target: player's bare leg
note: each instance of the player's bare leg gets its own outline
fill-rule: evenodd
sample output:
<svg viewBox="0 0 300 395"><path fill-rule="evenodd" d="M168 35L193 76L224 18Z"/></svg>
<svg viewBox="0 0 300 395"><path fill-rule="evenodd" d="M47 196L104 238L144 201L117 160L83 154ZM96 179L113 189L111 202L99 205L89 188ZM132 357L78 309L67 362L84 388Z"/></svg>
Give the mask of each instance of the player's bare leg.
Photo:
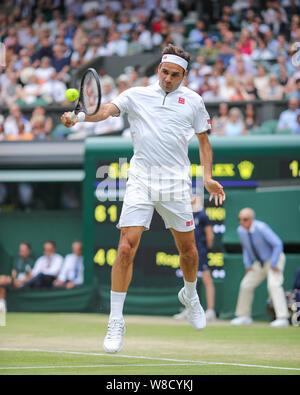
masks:
<svg viewBox="0 0 300 395"><path fill-rule="evenodd" d="M111 288L113 292L127 292L127 290L131 281L133 269L133 260L136 252L143 232L146 228L139 226L135 226L133 227L127 227L121 229L121 234L118 249L117 256L112 269L112 288Z"/></svg>
<svg viewBox="0 0 300 395"><path fill-rule="evenodd" d="M194 329L199 330L205 328L206 324L206 320L204 311L200 303L196 288L197 282L198 260L198 254L194 237L194 231L186 232L179 232L173 229L171 229L176 245L180 255L180 264L184 279L184 286L180 291L178 295L179 300L187 308L187 317Z"/></svg>
<svg viewBox="0 0 300 395"><path fill-rule="evenodd" d="M111 304L111 308L107 334L104 340L103 347L106 352L113 353L121 350L122 346L123 335L125 334L125 323L123 317L123 308L128 288L131 281L133 269L133 260L138 247L143 232L145 228L136 226L134 227L130 227L122 228L118 249L117 257L114 263L112 270Z"/></svg>

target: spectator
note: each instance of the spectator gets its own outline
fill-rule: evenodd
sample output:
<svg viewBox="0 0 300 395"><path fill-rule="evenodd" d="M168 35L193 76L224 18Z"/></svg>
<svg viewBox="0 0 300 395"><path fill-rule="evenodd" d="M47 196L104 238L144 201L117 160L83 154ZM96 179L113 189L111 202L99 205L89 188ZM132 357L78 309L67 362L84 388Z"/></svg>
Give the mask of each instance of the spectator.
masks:
<svg viewBox="0 0 300 395"><path fill-rule="evenodd" d="M38 78L35 74L30 77L29 82L29 83L24 86L20 93L21 104L26 105L34 106L39 105L46 105L46 102L40 96L41 87L39 84Z"/></svg>
<svg viewBox="0 0 300 395"><path fill-rule="evenodd" d="M219 104L219 108L218 115L214 116L212 119L212 123L211 134L217 135L221 135L225 125L229 119L228 114L229 109L228 108L228 104L225 102Z"/></svg>
<svg viewBox="0 0 300 395"><path fill-rule="evenodd" d="M138 27L139 36L138 40L143 46L145 51L151 51L153 46L152 40L152 36L150 30L148 29L147 28L146 24L140 24Z"/></svg>
<svg viewBox="0 0 300 395"><path fill-rule="evenodd" d="M126 56L128 49L128 42L123 39L121 39L120 34L119 32L112 30L109 34L107 48L107 54L110 55Z"/></svg>
<svg viewBox="0 0 300 395"><path fill-rule="evenodd" d="M265 90L269 84L269 78L267 74L267 71L265 66L261 64L260 63L257 67L257 74L254 78L254 82L255 86L258 91L258 93L265 91Z"/></svg>
<svg viewBox="0 0 300 395"><path fill-rule="evenodd" d="M44 255L39 258L35 263L32 272L30 280L24 283L23 288L30 288L51 287L54 281L57 277L63 263L63 257L56 253L56 247L54 241L47 241L44 245Z"/></svg>
<svg viewBox="0 0 300 395"><path fill-rule="evenodd" d="M8 290L21 288L26 281L30 278L32 269L34 263L30 244L26 242L22 242L19 246L19 254L18 258L14 260L12 271L10 276L4 275L0 276L0 305L6 305L6 291Z"/></svg>
<svg viewBox="0 0 300 395"><path fill-rule="evenodd" d="M143 44L139 41L139 33L135 31L131 32L130 41L128 45L127 55L131 56L132 55L136 55L144 52L144 48Z"/></svg>
<svg viewBox="0 0 300 395"><path fill-rule="evenodd" d="M261 91L260 90L260 95L261 99L266 100L282 100L284 97L284 89L282 85L280 84L279 79L276 75L270 75L269 81L269 85L265 90Z"/></svg>
<svg viewBox="0 0 300 395"><path fill-rule="evenodd" d="M53 286L57 288L62 288L71 289L79 286L83 284L84 278L84 269L82 251L82 242L74 242L72 245L72 253L66 256L64 260L63 265L58 275L57 279L53 282Z"/></svg>
<svg viewBox="0 0 300 395"><path fill-rule="evenodd" d="M289 108L281 113L279 119L277 127L278 132L279 131L284 129L288 129L292 131L291 132L295 134L299 129L299 124L297 118L300 113L299 103L299 99L297 98L290 98L288 104Z"/></svg>
<svg viewBox="0 0 300 395"><path fill-rule="evenodd" d="M56 103L68 105L69 104L66 100L65 93L67 89L67 88L66 84L62 81L60 80L61 76L61 74L59 74L53 69L49 80L43 84L43 85L40 89L40 94L42 99L49 104Z"/></svg>
<svg viewBox="0 0 300 395"><path fill-rule="evenodd" d="M290 95L289 93L289 98L298 98L299 102L300 100L300 78L298 78L295 82L295 84L292 89Z"/></svg>
<svg viewBox="0 0 300 395"><path fill-rule="evenodd" d="M273 60L275 56L268 48L266 43L263 38L258 38L256 48L252 51L251 55L251 59L255 61L269 61Z"/></svg>
<svg viewBox="0 0 300 395"><path fill-rule="evenodd" d="M34 140L44 140L49 139L49 135L45 132L45 128L44 128L46 120L45 116L41 115L36 115L32 117L30 121L31 127L32 132L34 136Z"/></svg>
<svg viewBox="0 0 300 395"><path fill-rule="evenodd" d="M51 43L50 43L48 35L45 35L45 34L41 37L40 42L40 47L32 56L32 61L34 64L35 65L39 65L40 61L43 57L48 57L52 59L53 55L53 51ZM28 46L34 47L32 43L27 45Z"/></svg>
<svg viewBox="0 0 300 395"><path fill-rule="evenodd" d="M258 100L259 98L259 97L258 91L255 85L255 81L254 76L251 75L247 77L246 82L244 87L245 95L246 100Z"/></svg>
<svg viewBox="0 0 300 395"><path fill-rule="evenodd" d="M130 33L133 28L133 24L130 21L130 15L126 13L122 13L120 16L120 20L118 24L117 25L116 29L120 34L122 39L128 40L130 36Z"/></svg>
<svg viewBox="0 0 300 395"><path fill-rule="evenodd" d="M198 54L199 56L203 56L207 61L209 64L213 64L216 60L218 56L219 52L219 50L217 46L215 44L212 38L208 37L207 36L204 40L204 45L198 50Z"/></svg>
<svg viewBox="0 0 300 395"><path fill-rule="evenodd" d="M127 89L129 88L129 77L125 74L121 74L117 79L116 81L117 85L117 91L115 95L116 96L117 96Z"/></svg>
<svg viewBox="0 0 300 395"><path fill-rule="evenodd" d="M245 108L245 127L248 132L249 132L252 130L257 128L258 126L258 124L256 118L255 109L253 105L254 104L248 103Z"/></svg>
<svg viewBox="0 0 300 395"><path fill-rule="evenodd" d="M234 107L229 110L229 118L228 120L223 127L223 128L220 133L221 135L232 136L239 136L247 134L247 132L241 111L236 107Z"/></svg>
<svg viewBox="0 0 300 395"><path fill-rule="evenodd" d="M30 131L25 131L24 127L24 123L23 123L19 121L17 123L18 129L18 133L16 134L11 134L6 137L6 140L11 141L17 141L15 140L22 141L29 141L34 139L34 135L31 130L31 128L30 127Z"/></svg>
<svg viewBox="0 0 300 395"><path fill-rule="evenodd" d="M202 99L203 97L204 102L214 102L223 101L223 97L220 95L219 90L219 86L217 82L212 82L210 85L210 90L207 91L202 94Z"/></svg>
<svg viewBox="0 0 300 395"><path fill-rule="evenodd" d="M4 131L3 123L0 122L0 141L4 141L5 140L5 136Z"/></svg>
<svg viewBox="0 0 300 395"><path fill-rule="evenodd" d="M49 134L51 132L53 125L53 121L51 116L47 115L46 110L44 107L38 106L33 110L31 119L39 115L45 117L44 130L46 134Z"/></svg>
<svg viewBox="0 0 300 395"><path fill-rule="evenodd" d="M22 88L20 84L18 83L18 79L17 74L13 72L9 72L8 75L8 79L9 81L5 88L1 92L0 90L1 100L7 105L18 102L22 97Z"/></svg>
<svg viewBox="0 0 300 395"><path fill-rule="evenodd" d="M98 56L104 56L108 55L108 51L103 39L103 37L99 35L94 35L91 40L91 43L83 57L83 63L89 62L89 61Z"/></svg>
<svg viewBox="0 0 300 395"><path fill-rule="evenodd" d="M280 70L282 67L286 68L286 70L288 77L290 77L292 76L294 71L294 68L289 62L288 63L285 55L279 55L278 57L277 55L276 63L274 63L271 67L271 73L277 75L277 77L280 77Z"/></svg>
<svg viewBox="0 0 300 395"><path fill-rule="evenodd" d="M220 94L224 101L230 101L230 99L236 92L236 86L235 79L233 75L229 73L225 73L225 84L220 87Z"/></svg>
<svg viewBox="0 0 300 395"><path fill-rule="evenodd" d="M32 65L31 60L29 56L24 56L22 59L21 67L18 73L19 78L21 83L24 85L28 83L30 78L34 75L36 70Z"/></svg>
<svg viewBox="0 0 300 395"><path fill-rule="evenodd" d="M71 56L70 63L72 69L77 68L84 64L84 57L87 52L88 38L86 38L78 48L78 50L73 52Z"/></svg>
<svg viewBox="0 0 300 395"><path fill-rule="evenodd" d="M295 134L299 134L300 136L300 114L298 114L297 117L297 126L293 132Z"/></svg>
<svg viewBox="0 0 300 395"><path fill-rule="evenodd" d="M48 57L43 57L41 60L40 66L35 70L35 74L38 80L38 84L41 85L50 80L52 74L55 70L51 65L51 59Z"/></svg>
<svg viewBox="0 0 300 395"><path fill-rule="evenodd" d="M221 59L226 68L228 67L233 56L232 50L228 43L224 42L222 42L220 48L219 47L218 59Z"/></svg>
<svg viewBox="0 0 300 395"><path fill-rule="evenodd" d="M240 211L239 216L240 225L238 231L243 250L243 257L246 273L241 283L235 315L238 317L230 321L232 325L252 325L251 308L255 289L267 276L267 283L268 291L272 300L276 315L276 319L270 323L270 327L285 327L289 326L288 316L289 316L285 294L282 287L283 281L283 274L285 263L285 256L283 252L283 245L280 239L266 223L255 219L255 212L249 208L245 208Z"/></svg>
<svg viewBox="0 0 300 395"><path fill-rule="evenodd" d="M204 32L206 31L206 27L204 21L202 20L198 20L194 29L191 30L188 36L188 43L189 48L200 48L201 45L203 45L203 40L205 36Z"/></svg>
<svg viewBox="0 0 300 395"><path fill-rule="evenodd" d="M64 56L65 52L64 46L56 44L53 48L52 66L53 66L57 73L64 72L62 73L66 73L69 71L70 67L69 68L70 62L70 56L66 57Z"/></svg>
<svg viewBox="0 0 300 395"><path fill-rule="evenodd" d="M23 125L25 134L26 133L30 133L31 129L29 121L24 117L18 105L16 104L10 104L9 109L10 115L8 116L4 122L4 132L6 137L8 137L12 135L18 135L20 127Z"/></svg>

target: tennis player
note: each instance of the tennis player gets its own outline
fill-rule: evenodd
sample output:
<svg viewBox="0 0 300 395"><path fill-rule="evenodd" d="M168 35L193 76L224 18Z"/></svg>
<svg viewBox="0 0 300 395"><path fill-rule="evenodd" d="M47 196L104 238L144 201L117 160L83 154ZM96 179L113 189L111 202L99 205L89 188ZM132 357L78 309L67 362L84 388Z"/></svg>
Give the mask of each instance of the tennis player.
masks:
<svg viewBox="0 0 300 395"><path fill-rule="evenodd" d="M198 255L194 237L194 224L190 196L188 145L195 133L199 141L199 149L205 187L210 195L210 200L214 199L216 205L224 203L225 195L222 186L212 178L212 151L207 132L211 127L210 119L202 99L197 93L181 85L187 73L190 56L179 48L169 45L163 51L161 62L158 67L158 82L148 87L133 87L123 92L110 103L102 105L98 113L93 116L86 116L85 121L96 122L104 120L111 116L127 113L134 147L134 154L130 162L130 168L122 210L118 225L121 230L117 256L112 269L111 298L111 307L107 334L104 340L103 347L106 352L113 353L121 350L125 331L125 324L123 316L123 308L128 288L131 281L133 269L133 260L143 232L149 229L154 209L161 215L167 228L172 232L180 257L180 264L184 278L184 286L178 294L178 298L188 311L187 318L194 329L199 330L205 328L207 321L196 290L198 263ZM62 121L65 126L70 127L77 123L70 120L71 111L62 115Z"/></svg>

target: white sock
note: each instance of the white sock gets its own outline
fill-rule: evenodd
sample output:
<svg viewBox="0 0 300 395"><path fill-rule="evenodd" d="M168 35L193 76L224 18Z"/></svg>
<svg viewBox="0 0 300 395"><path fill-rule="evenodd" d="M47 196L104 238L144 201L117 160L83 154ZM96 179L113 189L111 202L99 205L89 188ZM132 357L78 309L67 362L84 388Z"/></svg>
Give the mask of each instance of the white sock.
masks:
<svg viewBox="0 0 300 395"><path fill-rule="evenodd" d="M123 318L123 308L127 292L117 292L111 291L111 295L110 304L111 308L110 315L109 319L118 319Z"/></svg>
<svg viewBox="0 0 300 395"><path fill-rule="evenodd" d="M1 311L6 310L6 303L5 299L0 299L0 309Z"/></svg>
<svg viewBox="0 0 300 395"><path fill-rule="evenodd" d="M193 282L189 282L185 280L184 281L184 292L187 298L191 299L197 296L197 289L196 291L197 280Z"/></svg>

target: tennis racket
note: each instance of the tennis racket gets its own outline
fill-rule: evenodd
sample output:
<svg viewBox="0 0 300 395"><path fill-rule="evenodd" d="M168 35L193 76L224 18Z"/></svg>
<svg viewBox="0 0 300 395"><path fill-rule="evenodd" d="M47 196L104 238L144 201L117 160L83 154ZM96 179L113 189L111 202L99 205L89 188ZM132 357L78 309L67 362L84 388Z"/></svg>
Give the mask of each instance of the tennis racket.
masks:
<svg viewBox="0 0 300 395"><path fill-rule="evenodd" d="M78 121L84 121L86 115L90 116L95 115L98 111L100 107L101 101L101 89L100 80L98 75L95 69L89 68L84 74L81 80L79 96L75 109L70 116L70 120L73 121L78 117Z"/></svg>

